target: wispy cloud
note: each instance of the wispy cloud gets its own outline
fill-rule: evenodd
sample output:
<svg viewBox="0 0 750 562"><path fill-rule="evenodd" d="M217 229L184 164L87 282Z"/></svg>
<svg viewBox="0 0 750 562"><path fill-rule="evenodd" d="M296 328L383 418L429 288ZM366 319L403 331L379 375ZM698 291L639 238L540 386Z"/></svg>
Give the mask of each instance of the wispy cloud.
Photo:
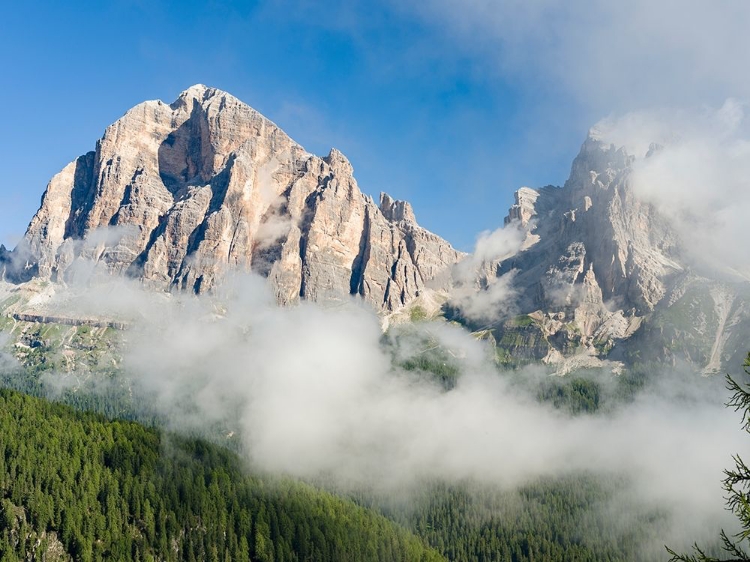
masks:
<svg viewBox="0 0 750 562"><path fill-rule="evenodd" d="M408 9L425 20L441 27L457 46L484 57L507 77L528 81L530 89L539 87L568 92L581 103L602 112L631 110L655 105L682 104L721 100L729 96L750 97L750 75L740 70L746 66L746 53L750 52L750 36L747 32L747 23L750 19L750 4L741 0L718 2L683 2L679 0L616 2L538 0L533 2L488 0L431 0Z"/></svg>
<svg viewBox="0 0 750 562"><path fill-rule="evenodd" d="M513 286L514 270L498 278L495 270L499 262L517 253L522 245L524 234L521 229L511 226L493 231L486 231L479 234L473 252L453 267L452 273L454 284L451 294L450 304L458 309L465 318L478 322L494 322L515 313L515 299L518 290Z"/></svg>
<svg viewBox="0 0 750 562"><path fill-rule="evenodd" d="M624 147L637 158L633 165L631 184L640 197L654 204L675 226L691 259L713 266L730 267L743 273L750 278L750 248L746 241L746 221L750 213L750 122L746 114L747 104L730 98L718 109L706 107L693 110L655 110L630 113L617 118L608 118L595 127L596 133L605 141ZM648 151L652 142L659 145Z"/></svg>

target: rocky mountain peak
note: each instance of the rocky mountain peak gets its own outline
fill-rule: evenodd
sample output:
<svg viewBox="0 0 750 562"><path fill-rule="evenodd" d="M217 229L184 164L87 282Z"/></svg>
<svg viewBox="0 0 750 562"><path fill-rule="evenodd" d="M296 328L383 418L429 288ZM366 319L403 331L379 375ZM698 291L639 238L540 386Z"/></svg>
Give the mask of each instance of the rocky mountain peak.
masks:
<svg viewBox="0 0 750 562"><path fill-rule="evenodd" d="M200 101L204 101L207 99L216 95L228 96L228 93L218 89L209 87L203 84L196 84L191 86L179 94L178 101L182 100L183 101L187 99L195 99Z"/></svg>
<svg viewBox="0 0 750 562"><path fill-rule="evenodd" d="M643 313L650 311L665 295L665 278L681 270L677 260L679 252L677 237L667 222L651 205L640 200L633 194L629 181L633 159L624 149L608 145L590 134L573 163L570 176L562 189L546 188L538 192L524 187L516 193L516 204L510 208L506 223L517 221L537 238L536 244L523 250L526 255L510 258L524 270L534 270L531 278L520 276L529 283L545 285L542 279L549 278L549 270L538 270L532 266L544 256L554 255L567 256L572 247L583 248L585 270L591 268L605 300L627 309L634 308ZM553 301L543 290L534 299L537 306L546 307ZM574 278L571 283L582 283L582 279ZM532 216L539 217L535 222L529 222Z"/></svg>
<svg viewBox="0 0 750 562"><path fill-rule="evenodd" d="M681 242L669 222L652 204L640 199L630 183L635 159L626 149L604 141L605 135L594 129L585 140L563 187L519 188L505 220L505 226L526 231L524 240L516 254L479 270L490 279L477 285L491 287L493 279L510 274L511 293L515 295L509 314L521 314L514 318L500 315L493 338L498 342L515 342L503 350L507 355L555 363L562 375L574 368L610 365L616 372L625 363L690 361L707 372L715 372L719 365L733 364L744 344L739 343L750 324L747 285L730 287L725 281L698 276L685 264ZM644 158L650 158L662 148L652 144Z"/></svg>
<svg viewBox="0 0 750 562"><path fill-rule="evenodd" d="M356 294L381 311L397 310L424 291L432 280L461 257L448 243L416 226L411 208L402 201L378 207L359 190L350 161L336 148L323 158L308 153L272 122L227 92L197 84L182 92L172 105L155 100L138 104L107 129L94 150L76 159L50 180L40 206L15 254L27 256L25 272L61 282L91 274L130 275L158 289L211 290L229 270L251 270L267 277L282 304L305 298L315 300L342 299Z"/></svg>
<svg viewBox="0 0 750 562"><path fill-rule="evenodd" d="M684 277L686 272L680 261L681 252L678 238L668 223L653 206L639 199L629 185L634 159L624 148L605 143L596 131L591 131L572 165L570 176L562 188L548 186L540 189L520 188L504 222L507 227L517 227L526 233L518 253L491 266L497 278L512 272L512 288L517 295L515 311L530 316L541 330L541 336L546 343L539 349L537 359L560 362L574 348L595 358L613 348L617 342L631 337L645 317L650 317L662 304L678 280ZM517 330L511 320L510 327L501 329Z"/></svg>
<svg viewBox="0 0 750 562"><path fill-rule="evenodd" d="M342 152L332 147L328 155L323 159L332 169L337 171L337 172L350 175L353 174L353 167L347 157Z"/></svg>
<svg viewBox="0 0 750 562"><path fill-rule="evenodd" d="M175 101L169 105L173 110L184 109L191 112L195 103L205 108L216 100L222 107L219 109L223 109L229 106L234 106L241 105L255 112L252 108L229 93L220 89L211 87L201 84L195 84L180 93ZM160 99L152 102L143 102L146 104L156 103L157 104L164 104Z"/></svg>
<svg viewBox="0 0 750 562"><path fill-rule="evenodd" d="M573 162L570 175L564 186L573 196L576 191L590 191L596 189L608 189L617 176L629 173L634 157L628 153L624 147L617 147L613 144L606 143L590 133ZM620 187L626 187L625 183L620 183Z"/></svg>
<svg viewBox="0 0 750 562"><path fill-rule="evenodd" d="M380 195L380 199L379 208L382 213L388 220L393 222L408 221L416 224L416 219L412 207L407 201L395 200L386 193L382 192Z"/></svg>

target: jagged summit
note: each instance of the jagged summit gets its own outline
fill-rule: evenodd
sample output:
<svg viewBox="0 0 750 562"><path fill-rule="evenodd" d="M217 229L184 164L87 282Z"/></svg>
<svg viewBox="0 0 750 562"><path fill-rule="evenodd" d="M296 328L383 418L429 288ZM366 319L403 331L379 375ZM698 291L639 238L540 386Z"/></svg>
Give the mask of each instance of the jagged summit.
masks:
<svg viewBox="0 0 750 562"><path fill-rule="evenodd" d="M185 99L191 97L198 99L204 100L209 97L216 95L231 96L228 93L217 88L209 87L203 84L198 83L191 86L179 94L178 99Z"/></svg>
<svg viewBox="0 0 750 562"><path fill-rule="evenodd" d="M602 120L588 130L586 139L584 142L584 146L588 143L599 143L604 148L610 148L610 143L603 142L608 135L607 120Z"/></svg>
<svg viewBox="0 0 750 562"><path fill-rule="evenodd" d="M228 100L232 103L236 103L250 108L250 106L229 93L223 90L202 84L194 84L180 93L175 101L169 105L182 104L188 104L190 100L196 100L201 103L207 102L213 98L216 98ZM160 100L156 100L157 103L165 103ZM147 101L146 103L151 103Z"/></svg>
<svg viewBox="0 0 750 562"><path fill-rule="evenodd" d="M523 188L516 193L516 203L509 211L506 223L516 220L535 237L535 243L513 259L512 265L520 270L520 279L537 289L530 290L528 298L537 306L547 308L560 302L561 290L565 295L561 302L568 302L572 296L560 276L566 277L573 284L582 282L585 272L591 269L606 301L614 301L618 307L637 310L640 315L652 310L665 294L665 279L683 268L677 261L680 251L677 236L652 205L638 199L631 190L628 181L633 158L623 149L588 137L572 165L570 176L562 189L548 188L539 191ZM574 270L559 271L547 259L552 255L563 256ZM500 266L507 270L510 263Z"/></svg>
<svg viewBox="0 0 750 562"><path fill-rule="evenodd" d="M653 205L640 199L629 184L635 158L624 148L603 141L600 133L593 128L572 165L570 176L562 188L549 186L540 189L520 188L504 222L525 232L523 243L516 254L491 266L487 280L480 280L479 286L490 286L493 279L513 272L512 286L517 295L517 311L534 319L527 335L515 336L521 342L528 336L534 343L521 343L516 351L531 358L564 364L572 356L586 355L588 363L604 358L643 361L650 357L659 361L674 361L678 355L710 371L737 358L732 355L745 346L732 346L748 321L748 306L736 290L719 281L696 276L686 264L680 240L670 224ZM512 321L499 323L498 341L519 330Z"/></svg>
<svg viewBox="0 0 750 562"><path fill-rule="evenodd" d="M394 222L407 221L416 224L416 219L412 207L407 201L395 200L388 195L387 193L381 192L380 197L379 209L388 220Z"/></svg>
<svg viewBox="0 0 750 562"><path fill-rule="evenodd" d="M175 102L147 101L134 107L106 129L95 150L79 157L51 179L40 206L15 254L25 256L26 272L62 282L90 272L131 275L156 288L206 291L216 285L230 269L253 270L268 278L280 302L287 303L303 298L317 300L359 295L380 311L398 310L426 289L428 283L461 257L447 242L417 226L409 205L398 201L380 207L360 192L350 162L336 148L323 158L308 153L274 123L227 92L197 84L182 92Z"/></svg>

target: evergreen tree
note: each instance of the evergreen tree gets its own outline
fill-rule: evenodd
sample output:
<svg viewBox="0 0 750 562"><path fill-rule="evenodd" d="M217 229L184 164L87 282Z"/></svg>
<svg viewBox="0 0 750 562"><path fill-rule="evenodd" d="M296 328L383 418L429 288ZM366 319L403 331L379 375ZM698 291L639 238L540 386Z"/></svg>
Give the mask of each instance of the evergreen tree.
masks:
<svg viewBox="0 0 750 562"><path fill-rule="evenodd" d="M750 562L750 556L743 546L750 536L750 469L745 462L739 455L734 455L735 465L733 469L725 470L725 477L723 483L723 487L727 495L727 506L737 517L743 530L731 537L722 530L721 539L726 556L719 558L708 555L702 548L695 544L693 554L678 554L669 548L666 549L672 556L669 562ZM733 393L726 405L742 413L742 429L750 434L750 384L737 382L727 374L727 388ZM750 352L743 365L746 375L750 376Z"/></svg>

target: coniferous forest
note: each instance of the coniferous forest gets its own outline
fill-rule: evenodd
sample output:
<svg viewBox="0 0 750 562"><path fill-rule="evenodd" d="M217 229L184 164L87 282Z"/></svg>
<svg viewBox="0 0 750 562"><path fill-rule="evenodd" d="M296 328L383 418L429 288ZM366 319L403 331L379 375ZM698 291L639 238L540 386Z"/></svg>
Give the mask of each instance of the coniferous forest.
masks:
<svg viewBox="0 0 750 562"><path fill-rule="evenodd" d="M32 559L117 560L210 560L214 561L371 560L436 561L444 558L410 533L373 512L309 486L282 480L265 480L245 475L236 456L220 447L198 440L181 439L131 422L107 421L103 417L6 390L0 390L0 493L2 497L0 559L4 561Z"/></svg>
<svg viewBox="0 0 750 562"><path fill-rule="evenodd" d="M249 475L239 458L226 448L198 439L188 439L128 421L108 420L102 416L5 389L0 390L0 493L2 497L0 560L256 560L260 561L401 560L519 561L524 560L630 560L648 533L646 524L623 535L593 516L588 508L610 497L615 488L588 474L525 486L516 493L472 489L468 486L433 483L410 495L407 509L374 495L359 494L347 499L297 481ZM658 522L658 513L648 523Z"/></svg>

